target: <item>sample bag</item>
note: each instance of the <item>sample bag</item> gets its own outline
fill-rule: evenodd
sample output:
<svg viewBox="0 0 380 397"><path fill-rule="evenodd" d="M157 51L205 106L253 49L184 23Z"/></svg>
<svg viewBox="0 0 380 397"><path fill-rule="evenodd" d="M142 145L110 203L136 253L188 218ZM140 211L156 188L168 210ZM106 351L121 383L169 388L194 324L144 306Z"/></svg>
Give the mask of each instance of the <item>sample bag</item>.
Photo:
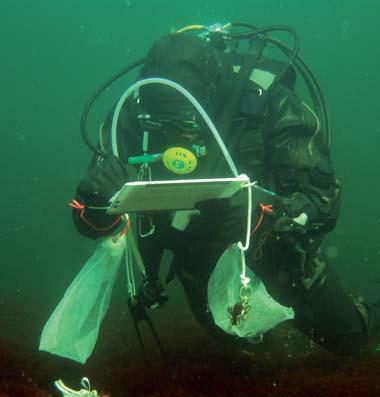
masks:
<svg viewBox="0 0 380 397"><path fill-rule="evenodd" d="M126 249L126 236L120 237L107 237L98 245L94 253L84 266L68 288L60 302L45 325L41 336L39 349L83 363L87 360L94 348L102 321L107 311L112 291L120 266L123 255Z"/></svg>
<svg viewBox="0 0 380 397"><path fill-rule="evenodd" d="M247 338L256 338L260 337L267 331L285 320L294 318L294 314L293 309L281 305L270 296L261 280L248 268L246 270L246 276L251 280L247 286L243 285L240 277L242 257L241 252L237 245L233 245L224 252L219 259L208 283L208 302L215 324L229 334Z"/></svg>

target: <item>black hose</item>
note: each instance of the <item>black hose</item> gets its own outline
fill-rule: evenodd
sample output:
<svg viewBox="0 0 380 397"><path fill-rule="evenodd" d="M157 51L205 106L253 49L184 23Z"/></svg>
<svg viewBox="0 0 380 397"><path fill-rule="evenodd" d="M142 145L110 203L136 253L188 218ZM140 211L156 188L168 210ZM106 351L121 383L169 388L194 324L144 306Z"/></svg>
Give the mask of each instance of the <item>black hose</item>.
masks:
<svg viewBox="0 0 380 397"><path fill-rule="evenodd" d="M227 102L223 109L222 115L221 119L217 121L217 127L221 138L227 146L228 142L229 132L236 115L238 111L239 103L242 93L252 71L261 57L265 46L265 41L261 40L262 39L256 40L251 39L249 48L243 59L243 63L239 72L235 79ZM209 155L215 156L215 161L210 161L210 170L209 168L210 175L217 175L222 172L221 167L221 162L219 158L216 154L219 147L215 139L209 147Z"/></svg>
<svg viewBox="0 0 380 397"><path fill-rule="evenodd" d="M282 25L275 25L263 28L258 28L253 25L241 23L232 23L232 27L237 27L241 26L249 28L253 31L249 32L245 32L234 34L228 34L228 38L229 37L233 39L238 39L251 38L257 35L262 35L266 36L267 33L277 31L282 31L290 33L293 37L294 41L294 45L291 56L289 59L289 63L292 64L295 60L299 52L300 46L300 40L298 35L296 31L288 26Z"/></svg>
<svg viewBox="0 0 380 397"><path fill-rule="evenodd" d="M328 149L331 150L332 142L331 133L331 129L327 107L326 101L320 85L318 81L304 59L299 55L298 55L295 62L295 66L302 76L307 87L310 93L317 114L320 119L326 133ZM291 51L292 50L278 40L267 36L265 39L270 42L276 45L288 56Z"/></svg>
<svg viewBox="0 0 380 397"><path fill-rule="evenodd" d="M96 100L101 94L105 89L122 76L145 62L145 57L134 62L123 69L116 73L112 76L106 81L97 88L94 93L90 96L85 105L82 112L80 126L81 132L83 139L86 144L94 154L104 156L106 155L94 145L90 140L88 136L87 125L87 119L89 111Z"/></svg>
<svg viewBox="0 0 380 397"><path fill-rule="evenodd" d="M331 129L327 107L325 99L318 81L307 64L298 53L300 45L300 41L297 33L290 27L280 25L278 26L273 26L263 29L261 29L248 23L236 22L231 24L234 27L242 27L251 29L254 32L247 32L227 37L249 37L253 34L261 34L263 39L279 47L289 59L288 66L284 68L283 72L279 74L271 87L272 90L281 80L290 65L294 64L298 71L300 72L309 91L317 114L324 128L323 129L326 134L328 149L331 150L332 142ZM294 48L292 50L280 41L266 34L267 32L276 30L281 31L286 31L290 33L294 36L295 42ZM266 29L266 33L262 31Z"/></svg>
<svg viewBox="0 0 380 397"><path fill-rule="evenodd" d="M251 29L251 32L244 32L236 34L231 34L227 36L231 38L237 40L247 38L251 38L257 35L264 39L269 37L267 33L271 32L282 31L290 33L293 36L294 42L293 50L290 50L290 54L287 54L289 60L286 67L277 75L276 75L275 79L271 85L271 90L274 90L282 80L288 70L294 63L298 55L300 47L300 40L298 35L296 31L291 28L287 26L281 25L277 25L271 26L264 28L259 28L253 25L245 23L236 22L232 23L232 27L245 27Z"/></svg>

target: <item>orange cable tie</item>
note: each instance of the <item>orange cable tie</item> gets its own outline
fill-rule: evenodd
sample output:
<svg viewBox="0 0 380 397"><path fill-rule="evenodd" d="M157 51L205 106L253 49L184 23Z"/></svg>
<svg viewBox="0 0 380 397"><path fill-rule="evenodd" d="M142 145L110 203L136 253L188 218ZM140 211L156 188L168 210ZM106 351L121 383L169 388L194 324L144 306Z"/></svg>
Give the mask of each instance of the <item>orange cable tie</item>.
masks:
<svg viewBox="0 0 380 397"><path fill-rule="evenodd" d="M273 212L273 207L270 203L270 205L265 205L261 203L259 204L261 211L260 216L258 222L257 222L255 227L252 232L251 235L255 233L257 233L256 232L262 223L265 214L268 214Z"/></svg>

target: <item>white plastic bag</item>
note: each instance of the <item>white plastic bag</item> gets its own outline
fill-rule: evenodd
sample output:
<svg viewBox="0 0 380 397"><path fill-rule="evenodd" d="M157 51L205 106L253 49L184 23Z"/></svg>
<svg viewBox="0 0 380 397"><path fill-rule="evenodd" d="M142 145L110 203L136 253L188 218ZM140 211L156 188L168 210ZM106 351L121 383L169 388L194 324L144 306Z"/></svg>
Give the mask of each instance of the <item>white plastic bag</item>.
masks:
<svg viewBox="0 0 380 397"><path fill-rule="evenodd" d="M270 296L261 280L248 268L246 270L246 276L251 280L247 288L242 290L242 284L240 276L241 266L241 251L235 244L225 251L219 259L208 283L208 302L215 324L229 334L241 337L252 338L260 337L267 331L285 320L294 318L294 314L293 309L281 305ZM242 298L249 297L247 304L249 307L244 317L240 317L240 321L236 321L236 309L242 300Z"/></svg>
<svg viewBox="0 0 380 397"><path fill-rule="evenodd" d="M126 236L121 237L109 237L102 240L91 257L85 264L66 291L64 296L45 325L41 336L39 349L83 363L85 362L92 352L98 336L100 326L107 311L112 291L120 266L121 260L126 248Z"/></svg>

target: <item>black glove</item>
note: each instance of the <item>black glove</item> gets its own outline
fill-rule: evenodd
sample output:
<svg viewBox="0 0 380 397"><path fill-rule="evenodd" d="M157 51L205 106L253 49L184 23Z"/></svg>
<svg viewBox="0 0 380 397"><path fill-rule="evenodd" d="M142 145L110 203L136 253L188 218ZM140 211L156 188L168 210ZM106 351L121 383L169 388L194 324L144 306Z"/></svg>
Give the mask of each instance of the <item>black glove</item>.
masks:
<svg viewBox="0 0 380 397"><path fill-rule="evenodd" d="M300 214L300 216L295 218L292 218L286 215L283 215L278 218L275 222L273 227L273 231L275 232L282 233L293 232L301 234L305 234L307 230L304 223L304 219L308 220L306 214Z"/></svg>
<svg viewBox="0 0 380 397"><path fill-rule="evenodd" d="M312 210L308 201L302 193L295 193L290 197L279 197L280 206L273 213L274 222L273 231L283 233L294 232L298 234L305 234L308 228L309 214Z"/></svg>
<svg viewBox="0 0 380 397"><path fill-rule="evenodd" d="M73 209L73 219L78 231L83 235L93 239L104 236L117 228L119 224L118 219L121 217L115 216L107 215L102 207L107 207L110 199L128 180L135 179L136 172L133 167L123 164L121 160L113 156L111 156L97 163L82 180L77 188L77 192L75 199L85 206L100 207L100 209L96 208L86 208L84 214L76 209ZM86 221L83 221L83 216Z"/></svg>
<svg viewBox="0 0 380 397"><path fill-rule="evenodd" d="M77 190L80 195L89 199L89 201L95 201L98 206L101 201L104 205L108 204L109 199L129 180L131 179L131 173L135 170L130 166L124 164L121 160L114 156L110 156L94 166L82 180L78 186Z"/></svg>
<svg viewBox="0 0 380 397"><path fill-rule="evenodd" d="M155 280L147 279L140 288L137 295L140 302L146 307L152 309L156 309L161 307L167 302L168 298L167 296L163 295L164 289L161 284L159 280Z"/></svg>

